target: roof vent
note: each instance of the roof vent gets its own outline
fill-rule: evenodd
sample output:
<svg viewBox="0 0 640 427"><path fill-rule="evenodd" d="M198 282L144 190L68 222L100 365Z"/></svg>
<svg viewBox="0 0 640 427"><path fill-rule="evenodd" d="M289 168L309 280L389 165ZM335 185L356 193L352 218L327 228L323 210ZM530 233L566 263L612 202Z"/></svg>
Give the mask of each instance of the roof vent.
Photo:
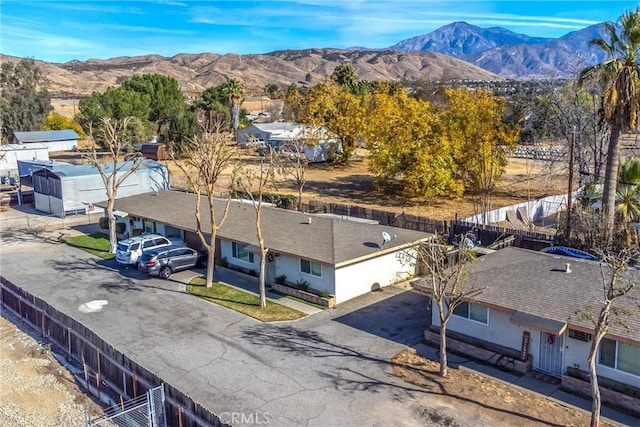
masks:
<svg viewBox="0 0 640 427"><path fill-rule="evenodd" d="M307 219L307 224L312 224L312 219L313 218L309 217Z"/></svg>
<svg viewBox="0 0 640 427"><path fill-rule="evenodd" d="M566 263L565 266L565 271L566 273L570 273L572 272L570 267L570 263Z"/></svg>

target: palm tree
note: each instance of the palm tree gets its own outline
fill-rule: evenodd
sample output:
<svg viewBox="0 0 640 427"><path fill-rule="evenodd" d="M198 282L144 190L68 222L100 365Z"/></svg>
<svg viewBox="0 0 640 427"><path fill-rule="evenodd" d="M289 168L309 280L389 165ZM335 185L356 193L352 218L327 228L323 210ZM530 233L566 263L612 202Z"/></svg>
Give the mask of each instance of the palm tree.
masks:
<svg viewBox="0 0 640 427"><path fill-rule="evenodd" d="M338 65L334 70L331 77L339 86L345 87L349 90L353 90L357 79L357 74L355 68L351 65L344 64L342 65Z"/></svg>
<svg viewBox="0 0 640 427"><path fill-rule="evenodd" d="M224 87L224 93L228 99L231 111L232 121L232 127L234 131L234 134L236 134L239 126L239 120L240 106L244 93L241 85L239 81L235 79L229 79L226 83Z"/></svg>
<svg viewBox="0 0 640 427"><path fill-rule="evenodd" d="M617 194L617 204L616 208L618 217L625 223L632 221L640 215L640 158L635 157L622 162L620 166Z"/></svg>
<svg viewBox="0 0 640 427"><path fill-rule="evenodd" d="M603 212L609 243L612 238L615 220L615 208L620 151L620 134L636 128L638 115L640 108L640 65L638 61L640 57L640 6L634 11L625 12L619 19L621 26L620 33L614 24L609 22L604 24L609 41L602 38L593 38L590 43L601 48L607 54L607 59L601 63L588 67L581 71L578 80L579 86L595 77L601 80L603 91L602 95L603 103L602 117L610 126L610 131L605 176L603 200Z"/></svg>

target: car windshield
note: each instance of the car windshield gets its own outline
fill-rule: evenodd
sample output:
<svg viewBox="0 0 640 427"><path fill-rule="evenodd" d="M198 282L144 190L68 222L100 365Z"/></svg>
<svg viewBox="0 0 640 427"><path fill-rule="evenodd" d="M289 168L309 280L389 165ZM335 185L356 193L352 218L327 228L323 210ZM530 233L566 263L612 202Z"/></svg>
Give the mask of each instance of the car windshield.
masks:
<svg viewBox="0 0 640 427"><path fill-rule="evenodd" d="M129 248L129 245L123 243L119 243L117 246L118 251L127 252Z"/></svg>
<svg viewBox="0 0 640 427"><path fill-rule="evenodd" d="M149 261L157 254L153 253L143 253L141 257L140 256L140 261L144 262Z"/></svg>

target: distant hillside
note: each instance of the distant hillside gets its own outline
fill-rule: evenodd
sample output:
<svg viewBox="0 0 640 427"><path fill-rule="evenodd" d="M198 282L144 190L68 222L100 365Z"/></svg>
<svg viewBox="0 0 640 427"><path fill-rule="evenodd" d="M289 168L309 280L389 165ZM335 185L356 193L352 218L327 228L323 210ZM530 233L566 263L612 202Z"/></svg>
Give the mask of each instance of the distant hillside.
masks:
<svg viewBox="0 0 640 427"><path fill-rule="evenodd" d="M428 34L404 40L391 47L405 52L430 51L451 55L477 65L482 68L507 78L531 79L548 78L574 78L582 68L602 61L604 57L602 51L589 43L592 38L604 37L604 23L590 26L557 39L537 38L515 33L500 27L483 29L463 22L456 22L442 27Z"/></svg>
<svg viewBox="0 0 640 427"><path fill-rule="evenodd" d="M462 60L437 53L427 52L404 53L392 50L368 51L364 50L311 49L278 51L262 55L243 55L231 54L221 55L209 53L195 54L179 54L170 58L154 55L114 58L103 60L72 61L62 64L37 61L48 81L50 90L55 96L75 97L88 95L94 91L104 91L107 87L119 84L124 80L136 74L157 73L175 77L184 91L199 92L208 87L222 84L229 78L235 78L242 82L248 94L262 92L266 85L272 83L287 86L292 83L303 84L314 84L327 79L338 65L349 64L355 67L359 79L393 81L449 78L479 80L497 80L498 76ZM21 59L2 55L1 61L17 61Z"/></svg>

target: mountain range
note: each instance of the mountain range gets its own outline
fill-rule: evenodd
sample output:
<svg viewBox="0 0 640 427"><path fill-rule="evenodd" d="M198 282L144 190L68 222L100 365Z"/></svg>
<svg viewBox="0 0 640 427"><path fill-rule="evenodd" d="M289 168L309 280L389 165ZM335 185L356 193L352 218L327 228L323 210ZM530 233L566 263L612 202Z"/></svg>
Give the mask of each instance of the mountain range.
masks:
<svg viewBox="0 0 640 427"><path fill-rule="evenodd" d="M406 52L431 51L453 56L471 63L506 78L525 79L558 78L574 78L582 68L602 61L606 57L601 49L590 44L591 39L604 37L604 23L593 25L578 31L571 32L557 39L536 37L515 33L500 27L482 28L463 22L454 22L430 33L401 41L389 48Z"/></svg>
<svg viewBox="0 0 640 427"><path fill-rule="evenodd" d="M354 48L350 49L319 48L300 50L287 50L248 55L203 53L199 54L179 54L172 57L153 55L70 61L62 64L36 61L47 79L50 92L57 97L74 97L87 95L94 91L104 91L107 87L116 85L135 74L158 73L175 77L184 91L197 93L208 87L218 85L230 78L237 78L249 93L260 93L267 84L273 83L286 86L292 83L307 85L321 82L331 74L337 65L348 64L354 67L359 79L399 81L462 79L475 80L573 78L582 68L603 61L604 53L589 43L591 39L604 36L604 24L593 25L556 39L536 37L516 33L500 27L482 28L463 22L454 22L427 34L403 40L385 49ZM0 54L0 60L17 62L20 58Z"/></svg>

